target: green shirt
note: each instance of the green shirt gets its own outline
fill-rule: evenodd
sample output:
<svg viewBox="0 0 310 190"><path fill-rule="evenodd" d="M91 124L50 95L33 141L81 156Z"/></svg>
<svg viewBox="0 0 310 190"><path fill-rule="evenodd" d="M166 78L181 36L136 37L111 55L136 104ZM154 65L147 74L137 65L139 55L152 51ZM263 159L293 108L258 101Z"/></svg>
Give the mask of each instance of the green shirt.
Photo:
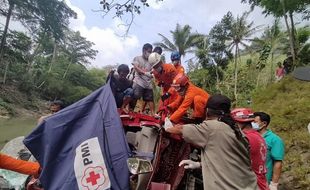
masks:
<svg viewBox="0 0 310 190"><path fill-rule="evenodd" d="M281 138L274 133L270 130L268 129L266 133L263 134L263 136L266 142L267 146L267 155L266 159L267 175L267 179L269 184L272 179L273 169L273 165L274 161L282 161L284 158L285 149L284 147L284 143Z"/></svg>

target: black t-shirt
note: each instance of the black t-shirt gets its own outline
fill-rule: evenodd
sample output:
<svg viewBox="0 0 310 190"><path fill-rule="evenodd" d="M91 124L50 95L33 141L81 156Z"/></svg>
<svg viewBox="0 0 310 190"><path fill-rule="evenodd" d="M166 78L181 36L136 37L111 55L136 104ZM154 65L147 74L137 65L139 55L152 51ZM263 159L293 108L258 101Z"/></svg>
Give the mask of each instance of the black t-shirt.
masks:
<svg viewBox="0 0 310 190"><path fill-rule="evenodd" d="M111 78L111 87L112 91L114 94L117 93L123 92L128 88L132 88L132 81L126 78L127 79L120 79L118 74L111 74L113 75L109 75L108 78Z"/></svg>

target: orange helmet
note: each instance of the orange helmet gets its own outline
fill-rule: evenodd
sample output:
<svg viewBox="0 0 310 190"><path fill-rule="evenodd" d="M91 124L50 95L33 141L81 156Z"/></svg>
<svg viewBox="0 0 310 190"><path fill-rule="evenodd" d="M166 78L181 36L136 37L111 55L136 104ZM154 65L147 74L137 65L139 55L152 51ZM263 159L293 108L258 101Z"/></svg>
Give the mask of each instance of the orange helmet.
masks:
<svg viewBox="0 0 310 190"><path fill-rule="evenodd" d="M254 120L254 112L249 108L236 108L231 111L231 116L233 119L234 120L238 122L250 122Z"/></svg>
<svg viewBox="0 0 310 190"><path fill-rule="evenodd" d="M176 87L183 87L187 84L189 83L189 79L185 74L181 73L180 73L178 74L177 74L173 80L173 84L172 82L171 86Z"/></svg>

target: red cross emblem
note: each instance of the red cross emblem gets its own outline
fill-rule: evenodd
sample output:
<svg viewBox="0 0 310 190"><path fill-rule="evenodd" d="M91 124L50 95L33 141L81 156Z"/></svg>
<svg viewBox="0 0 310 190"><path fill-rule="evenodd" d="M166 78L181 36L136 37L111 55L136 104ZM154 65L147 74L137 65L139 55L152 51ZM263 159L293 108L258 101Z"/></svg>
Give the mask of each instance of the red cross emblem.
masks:
<svg viewBox="0 0 310 190"><path fill-rule="evenodd" d="M93 184L91 185L96 185L97 183L97 179L101 178L100 177L100 175L99 174L95 174L94 170L93 172L92 170L89 174L89 176L90 177L86 178L86 182L89 183Z"/></svg>
<svg viewBox="0 0 310 190"><path fill-rule="evenodd" d="M107 181L105 176L104 174L104 170L102 167L98 166L96 167L89 167L84 171L84 175L82 178L82 185L88 189L89 190L98 190L102 189L100 187L104 185Z"/></svg>

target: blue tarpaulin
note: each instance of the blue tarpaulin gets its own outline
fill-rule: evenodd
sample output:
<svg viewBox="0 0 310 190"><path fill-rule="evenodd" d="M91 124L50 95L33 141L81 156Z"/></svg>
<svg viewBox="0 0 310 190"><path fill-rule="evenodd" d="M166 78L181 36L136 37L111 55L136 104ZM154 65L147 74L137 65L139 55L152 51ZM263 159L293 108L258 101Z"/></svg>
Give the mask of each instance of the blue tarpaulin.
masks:
<svg viewBox="0 0 310 190"><path fill-rule="evenodd" d="M60 111L44 120L30 135L25 138L24 143L41 165L42 169L40 180L45 190L73 190L77 189L100 190L107 189L120 190L129 189L129 174L126 162L130 152L124 133L119 115L117 111L116 104L109 83L83 99Z"/></svg>

